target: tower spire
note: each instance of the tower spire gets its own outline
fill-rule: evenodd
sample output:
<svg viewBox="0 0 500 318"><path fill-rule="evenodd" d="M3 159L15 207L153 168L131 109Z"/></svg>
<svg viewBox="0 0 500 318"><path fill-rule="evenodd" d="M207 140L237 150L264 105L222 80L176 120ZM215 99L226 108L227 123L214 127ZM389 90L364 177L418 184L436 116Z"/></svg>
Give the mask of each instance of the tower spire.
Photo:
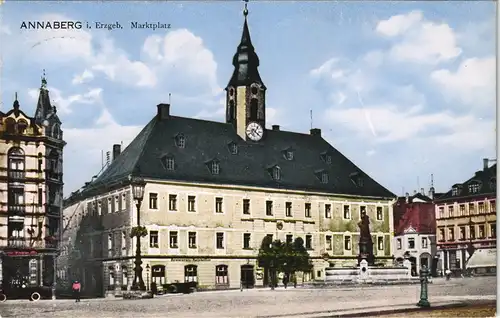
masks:
<svg viewBox="0 0 500 318"><path fill-rule="evenodd" d="M47 85L45 70L44 68L43 71L43 72L41 80L41 87L42 89L46 89Z"/></svg>

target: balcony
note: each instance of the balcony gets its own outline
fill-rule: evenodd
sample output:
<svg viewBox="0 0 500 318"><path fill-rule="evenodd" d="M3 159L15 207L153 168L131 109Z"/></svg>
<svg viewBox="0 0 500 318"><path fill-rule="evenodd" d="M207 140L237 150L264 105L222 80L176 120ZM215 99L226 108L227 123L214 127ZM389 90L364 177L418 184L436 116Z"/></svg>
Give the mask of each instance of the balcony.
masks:
<svg viewBox="0 0 500 318"><path fill-rule="evenodd" d="M21 170L9 170L8 173L8 177L10 181L15 181L19 180L20 181L25 179L25 171Z"/></svg>
<svg viewBox="0 0 500 318"><path fill-rule="evenodd" d="M8 207L8 214L11 215L16 215L21 216L25 215L26 209L25 205L17 204L9 204Z"/></svg>
<svg viewBox="0 0 500 318"><path fill-rule="evenodd" d="M21 248L25 248L29 247L28 240L25 238L19 237L11 238L8 238L8 247Z"/></svg>

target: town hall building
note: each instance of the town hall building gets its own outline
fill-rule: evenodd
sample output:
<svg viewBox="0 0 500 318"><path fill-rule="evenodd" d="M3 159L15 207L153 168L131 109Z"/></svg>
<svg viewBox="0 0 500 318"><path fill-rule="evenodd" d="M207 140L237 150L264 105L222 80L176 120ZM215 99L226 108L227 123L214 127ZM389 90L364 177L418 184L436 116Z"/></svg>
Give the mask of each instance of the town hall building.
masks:
<svg viewBox="0 0 500 318"><path fill-rule="evenodd" d="M144 199L140 209L140 225L147 227L148 235L141 239L144 281L158 283L196 281L200 288L239 288L242 281L247 285L262 285L262 273L256 261L259 248L265 235L287 242L301 236L313 261L314 268L303 279L324 279L324 269L333 263L337 266L352 266L357 263L360 215L363 211L370 217L375 256L378 263L392 263L392 211L396 196L371 178L323 138L320 129L314 128L308 133L285 131L276 125L266 129L266 86L258 71L260 62L251 40L247 19L248 12L245 7L242 37L232 61L234 69L226 88L226 112L224 122L202 120L177 116L174 105L157 104L157 113L123 151L115 144L111 164L90 182L65 200L65 227L70 226L64 260L68 279L80 279L85 293L102 295L130 289L134 275L135 238L130 238L131 228L137 226L136 206L131 193L130 177L142 177L146 182Z"/></svg>

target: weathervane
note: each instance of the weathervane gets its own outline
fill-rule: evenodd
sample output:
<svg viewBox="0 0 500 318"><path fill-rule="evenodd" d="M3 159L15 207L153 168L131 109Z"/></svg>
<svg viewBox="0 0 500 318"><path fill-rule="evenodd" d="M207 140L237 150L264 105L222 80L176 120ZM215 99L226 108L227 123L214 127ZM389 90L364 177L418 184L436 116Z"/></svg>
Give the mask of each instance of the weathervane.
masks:
<svg viewBox="0 0 500 318"><path fill-rule="evenodd" d="M244 10L243 13L245 17L248 15L248 10L247 5L249 0L244 0L245 4L244 6Z"/></svg>

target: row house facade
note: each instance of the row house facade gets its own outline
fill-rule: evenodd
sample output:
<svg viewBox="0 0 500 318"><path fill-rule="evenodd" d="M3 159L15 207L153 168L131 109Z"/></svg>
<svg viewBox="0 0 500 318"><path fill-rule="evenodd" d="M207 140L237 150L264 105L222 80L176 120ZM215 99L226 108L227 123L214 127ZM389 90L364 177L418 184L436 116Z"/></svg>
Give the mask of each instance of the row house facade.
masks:
<svg viewBox="0 0 500 318"><path fill-rule="evenodd" d="M5 113L0 113L0 204L1 208L0 219L0 282L4 288L17 288L23 285L55 287L56 258L59 252L61 214L62 210L62 171L62 159L64 144L60 121L56 113L56 108L50 104L49 94L45 77L43 77L37 106L33 118L22 111L16 96L12 109Z"/></svg>
<svg viewBox="0 0 500 318"><path fill-rule="evenodd" d="M437 244L441 262L441 270L450 270L458 273L463 271L466 267L467 261L476 250L487 250L496 249L496 164L489 166L489 160L484 158L482 170L476 172L473 177L462 183L453 185L451 190L436 200ZM496 271L496 268L484 268L485 271Z"/></svg>

